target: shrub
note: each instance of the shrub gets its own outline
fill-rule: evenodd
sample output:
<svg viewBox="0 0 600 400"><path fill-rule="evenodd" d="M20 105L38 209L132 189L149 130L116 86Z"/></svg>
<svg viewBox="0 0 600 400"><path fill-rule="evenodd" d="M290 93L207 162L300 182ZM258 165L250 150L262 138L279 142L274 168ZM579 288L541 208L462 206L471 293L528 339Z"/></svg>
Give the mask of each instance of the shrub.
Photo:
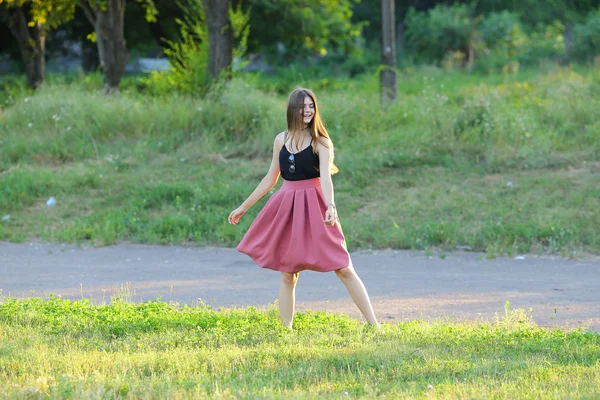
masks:
<svg viewBox="0 0 600 400"><path fill-rule="evenodd" d="M148 77L141 79L142 84L148 92L157 95L168 93L198 94L204 96L210 85L208 74L209 44L205 15L201 0L183 0L179 5L184 11L185 15L183 20L176 20L180 26L181 40L177 42L169 42L170 49L164 50L171 64L171 70L160 72L153 71ZM249 12L243 12L239 6L236 10L230 8L229 15L234 33L234 39L237 43L233 54L236 60L241 60L245 52L249 30ZM238 62L238 69L242 66L243 62Z"/></svg>
<svg viewBox="0 0 600 400"><path fill-rule="evenodd" d="M572 47L573 55L576 59L589 61L600 54L600 8L589 14L584 22L575 26L573 30L573 38Z"/></svg>
<svg viewBox="0 0 600 400"><path fill-rule="evenodd" d="M476 21L473 15L474 11L472 6L463 4L450 6L439 5L425 13L419 13L413 8L409 9L406 19L406 37L408 50L430 60L441 61L449 52L460 51L467 57L470 48L474 45L476 30Z"/></svg>

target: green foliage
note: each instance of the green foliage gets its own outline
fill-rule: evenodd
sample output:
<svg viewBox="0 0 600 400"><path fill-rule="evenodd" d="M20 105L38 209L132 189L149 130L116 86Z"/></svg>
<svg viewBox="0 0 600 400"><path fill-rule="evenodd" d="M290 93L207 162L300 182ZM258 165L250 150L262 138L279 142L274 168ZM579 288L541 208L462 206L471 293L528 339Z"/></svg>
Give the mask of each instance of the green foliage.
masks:
<svg viewBox="0 0 600 400"><path fill-rule="evenodd" d="M539 27L528 35L528 40L525 41L521 49L519 49L520 54L518 56L522 63L529 65L535 65L544 59L557 60L564 59L565 50L564 47L564 38L565 28L563 23L556 21L554 23Z"/></svg>
<svg viewBox="0 0 600 400"><path fill-rule="evenodd" d="M178 4L185 14L183 19L176 19L180 29L180 40L176 42L169 41L170 48L164 51L170 62L170 70L165 72L158 72L154 71L147 77L140 79L143 86L150 94L159 95L176 92L184 94L205 95L211 83L208 76L209 45L205 14L201 0L183 0ZM233 52L235 68L240 69L244 63L243 59L247 46L247 40L250 32L249 19L249 12L244 12L240 5L235 9L229 7L229 16L233 30L235 45Z"/></svg>
<svg viewBox="0 0 600 400"><path fill-rule="evenodd" d="M409 9L406 19L406 37L407 47L413 54L417 54L427 60L440 61L451 52L460 50L465 58L469 47L474 45L477 22L474 17L472 6L464 4L456 4L451 6L439 5L427 12L418 12L413 8Z"/></svg>
<svg viewBox="0 0 600 400"><path fill-rule="evenodd" d="M233 70L240 70L248 63L242 60L246 54L248 46L248 40L251 30L250 19L251 15L250 10L245 12L242 7L241 3L234 9L230 3L229 10L229 16L233 32L234 41L235 45L233 51L233 59L234 64L232 67Z"/></svg>
<svg viewBox="0 0 600 400"><path fill-rule="evenodd" d="M462 66L471 65L471 55L473 54L477 39L477 26L480 18L475 18L473 6L465 4L456 4L449 6L439 4L427 12L418 12L413 8L409 9L405 20L406 28L406 46L409 54L415 55L418 61L427 61L442 62L446 65L451 66L457 65Z"/></svg>
<svg viewBox="0 0 600 400"><path fill-rule="evenodd" d="M26 87L26 79L22 76L12 75L4 75L0 80L0 110L10 106L27 95L31 95L32 91ZM2 117L1 111L0 112L0 122Z"/></svg>
<svg viewBox="0 0 600 400"><path fill-rule="evenodd" d="M513 73L521 66L537 65L545 60L552 62L563 60L565 55L564 42L564 25L556 20L553 24L540 26L528 32L523 31L515 21L510 32L503 40L495 41L495 45L491 46L487 43L481 43L480 50L477 54L475 71L487 73L496 72ZM510 19L508 17L505 22L509 23ZM501 29L495 33L502 33Z"/></svg>
<svg viewBox="0 0 600 400"><path fill-rule="evenodd" d="M31 25L39 25L44 26L49 29L53 29L67 22L73 18L75 11L76 1L72 0L0 0L0 7L4 6L8 8L19 8L27 6L29 11L29 21L26 22Z"/></svg>
<svg viewBox="0 0 600 400"><path fill-rule="evenodd" d="M331 55L311 64L300 62L290 64L285 68L279 68L275 74L239 74L241 78L251 83L251 85L267 92L274 92L285 96L296 86L301 85L308 86L316 90L344 90L347 86L347 79L351 78L359 86L372 79L370 74L375 74L380 58L380 45L374 43L350 56L345 56L341 54Z"/></svg>
<svg viewBox="0 0 600 400"><path fill-rule="evenodd" d="M330 53L311 66L307 66L306 63L301 63L297 66L299 71L308 76L311 76L311 67L317 75L321 75L324 79L329 78L345 77L354 78L367 72L374 72L380 63L381 57L380 43L376 42L368 44L360 40L360 45L349 54L338 50Z"/></svg>
<svg viewBox="0 0 600 400"><path fill-rule="evenodd" d="M477 12L485 14L502 10L508 10L519 15L524 24L532 28L537 26L553 24L556 20L563 23L572 22L576 22L592 10L597 7L597 0L545 0L542 7L538 0L479 0L476 4Z"/></svg>
<svg viewBox="0 0 600 400"><path fill-rule="evenodd" d="M585 20L580 24L575 25L573 29L573 54L576 59L588 61L596 57L600 56L600 7L598 9L588 14Z"/></svg>
<svg viewBox="0 0 600 400"><path fill-rule="evenodd" d="M280 62L288 62L313 56L324 57L332 53L352 54L356 49L356 41L360 36L362 23L351 23L353 0L311 0L307 1L293 0L272 1L268 0L250 0L249 5L252 11L250 22L252 29L249 45L250 51L262 50L267 52L271 59Z"/></svg>
<svg viewBox="0 0 600 400"><path fill-rule="evenodd" d="M180 38L178 42L169 41L169 49L165 50L165 55L169 58L171 70L160 72L154 71L146 78L140 80L147 91L153 94L162 94L175 92L203 94L208 87L208 49L209 43L204 10L201 0L181 0L178 4L184 12L184 18L175 20L180 27Z"/></svg>
<svg viewBox="0 0 600 400"><path fill-rule="evenodd" d="M516 13L505 11L498 13L490 13L483 18L479 27L480 37L487 47L497 52L500 51L505 54L510 55L514 54L514 48L518 46L523 39L523 33L519 17Z"/></svg>
<svg viewBox="0 0 600 400"><path fill-rule="evenodd" d="M462 5L444 6L439 5L427 12L420 12L410 9L406 18L407 30L407 47L410 55L423 62L435 61L447 67L466 66L469 54L473 52L475 64L475 71L487 73L496 72L514 72L522 65L535 65L542 60L556 60L565 58L564 41L565 28L563 23L557 20L549 24L527 27L522 24L518 13L505 11L486 14L477 14L473 6Z"/></svg>
<svg viewBox="0 0 600 400"><path fill-rule="evenodd" d="M82 7L86 6L93 10L97 12L101 11L104 12L110 7L115 7L115 4L108 4L110 0L63 0L77 5ZM156 22L156 18L158 14L158 11L156 5L155 0L136 0L142 7L144 9L146 21L151 22Z"/></svg>

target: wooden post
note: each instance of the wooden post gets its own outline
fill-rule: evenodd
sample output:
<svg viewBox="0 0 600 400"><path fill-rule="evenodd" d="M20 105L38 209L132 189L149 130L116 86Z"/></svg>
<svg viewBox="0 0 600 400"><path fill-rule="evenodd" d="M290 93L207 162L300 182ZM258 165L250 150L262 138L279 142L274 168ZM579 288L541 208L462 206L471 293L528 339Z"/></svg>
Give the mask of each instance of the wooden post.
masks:
<svg viewBox="0 0 600 400"><path fill-rule="evenodd" d="M397 92L396 59L395 20L394 0L381 0L382 22L382 68L380 72L380 82L382 101L383 105L389 105L395 101Z"/></svg>

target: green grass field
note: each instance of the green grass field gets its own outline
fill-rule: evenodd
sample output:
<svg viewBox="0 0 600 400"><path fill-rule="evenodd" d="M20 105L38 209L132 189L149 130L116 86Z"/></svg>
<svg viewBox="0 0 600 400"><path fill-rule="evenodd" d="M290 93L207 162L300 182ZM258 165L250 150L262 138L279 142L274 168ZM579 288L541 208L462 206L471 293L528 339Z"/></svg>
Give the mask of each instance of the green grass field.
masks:
<svg viewBox="0 0 600 400"><path fill-rule="evenodd" d="M232 246L237 243L266 199L261 200L236 227L227 224L226 217L254 188L268 168L272 140L285 126L285 96L297 83L315 89L323 116L336 146L336 162L342 172L334 177L336 200L350 249L377 247L454 250L458 245L487 253L489 257L519 253L550 253L574 258L600 252L600 103L600 71L585 69L530 70L508 75L471 75L425 68L400 75L398 102L386 110L380 108L377 76L364 75L351 80L305 76L236 78L220 92L204 97L146 95L134 77L125 80L121 94L108 97L99 94L99 77L48 77L49 85L32 94L10 79L0 82L0 240L21 241L32 239L103 246L121 242ZM508 310L494 322L414 321L386 325L380 333L347 316L313 312L297 314L292 332L280 327L276 308L215 311L204 305L180 306L159 301L132 305L123 294L108 305L55 298L22 300L0 297L0 398L339 398L540 399L600 397L600 335L591 332L544 329L532 324L523 310ZM58 203L45 206L51 195Z"/></svg>
<svg viewBox="0 0 600 400"><path fill-rule="evenodd" d="M312 312L297 314L294 332L281 327L276 310L236 309L217 312L203 305L181 307L159 301L136 305L114 298L112 305L92 305L87 299L74 302L53 297L47 300L33 299L21 301L4 297L0 307L0 397L12 399L35 398L248 398L416 398L461 399L465 398L514 399L597 398L600 394L600 335L591 332L550 330L533 325L522 310L506 310L506 314L489 323L424 322L416 321L384 325L381 333L346 316Z"/></svg>
<svg viewBox="0 0 600 400"><path fill-rule="evenodd" d="M596 70L550 69L546 71L524 71L511 75L469 75L430 68L404 72L400 77L398 103L385 110L380 107L377 76L365 75L352 79L324 79L298 76L296 81L285 83L269 77L237 78L219 93L205 98L144 95L134 83L125 84L121 94L110 98L98 93L94 79L49 79L50 85L32 94L12 88L0 113L0 215L0 240L21 241L28 239L105 245L122 242L235 246L266 199L250 210L238 227L228 226L226 216L253 190L267 169L274 135L285 128L285 95L279 94L283 86L292 89L297 83L314 88L320 102L321 111L336 146L336 161L342 172L334 177L336 199L350 249L371 248L426 249L436 247L448 252L462 245L492 256L520 253L551 253L569 257L600 251L597 223L600 219L600 72ZM58 203L50 208L44 203L53 195Z"/></svg>

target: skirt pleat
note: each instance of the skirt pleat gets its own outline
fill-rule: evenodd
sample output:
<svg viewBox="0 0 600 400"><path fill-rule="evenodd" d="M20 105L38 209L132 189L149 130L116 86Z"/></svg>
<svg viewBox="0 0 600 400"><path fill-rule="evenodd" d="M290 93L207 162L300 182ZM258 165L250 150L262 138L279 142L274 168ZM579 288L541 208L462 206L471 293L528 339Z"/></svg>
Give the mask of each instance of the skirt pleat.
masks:
<svg viewBox="0 0 600 400"><path fill-rule="evenodd" d="M326 204L320 185L320 178L299 181L285 181L280 190L273 194L262 209L237 247L237 250L249 256L261 267L291 273L309 270L324 272L332 271L350 266L350 257L347 251L344 236L338 220L333 226L325 225Z"/></svg>

